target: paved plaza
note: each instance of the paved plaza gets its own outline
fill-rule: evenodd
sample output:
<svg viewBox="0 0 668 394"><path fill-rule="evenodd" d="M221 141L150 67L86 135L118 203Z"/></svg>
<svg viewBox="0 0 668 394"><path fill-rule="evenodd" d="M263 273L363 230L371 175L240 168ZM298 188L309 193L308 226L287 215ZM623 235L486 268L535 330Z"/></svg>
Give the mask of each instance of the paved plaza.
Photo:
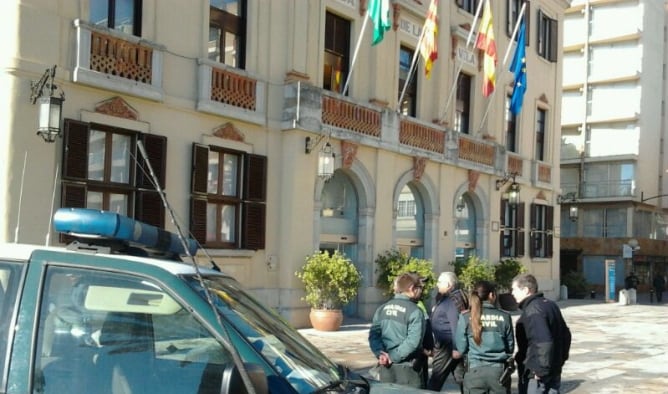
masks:
<svg viewBox="0 0 668 394"><path fill-rule="evenodd" d="M573 336L570 358L565 365L562 377L562 393L598 393L602 394L625 393L668 393L668 304L650 304L647 296L639 295L639 305L621 305L592 299L558 301ZM311 329L299 330L302 334L335 361L341 363L365 375L376 362L368 347L367 336L370 322L344 319L344 326L338 332L321 332ZM458 389L449 377L443 392L450 393L460 393ZM516 393L516 374L513 378L513 393ZM513 321L519 316L519 312L513 312Z"/></svg>

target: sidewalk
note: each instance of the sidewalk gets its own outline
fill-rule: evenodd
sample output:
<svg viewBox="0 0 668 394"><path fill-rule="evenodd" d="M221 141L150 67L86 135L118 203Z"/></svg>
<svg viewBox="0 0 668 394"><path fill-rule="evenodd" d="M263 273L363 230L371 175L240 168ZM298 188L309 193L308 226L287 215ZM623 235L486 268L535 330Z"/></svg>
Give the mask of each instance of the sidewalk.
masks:
<svg viewBox="0 0 668 394"><path fill-rule="evenodd" d="M562 393L598 393L602 394L625 393L668 393L668 304L650 304L648 294L639 294L637 305L619 305L615 303L606 303L600 299L565 300L558 303L573 335L570 357L565 366L562 376ZM346 318L342 327L338 332L322 332L311 329L300 329L301 333L333 360L365 375L376 362L368 347L367 336L371 322ZM460 393L450 377L443 392L450 393ZM513 393L516 393L516 375L513 379ZM514 321L520 313L512 312Z"/></svg>

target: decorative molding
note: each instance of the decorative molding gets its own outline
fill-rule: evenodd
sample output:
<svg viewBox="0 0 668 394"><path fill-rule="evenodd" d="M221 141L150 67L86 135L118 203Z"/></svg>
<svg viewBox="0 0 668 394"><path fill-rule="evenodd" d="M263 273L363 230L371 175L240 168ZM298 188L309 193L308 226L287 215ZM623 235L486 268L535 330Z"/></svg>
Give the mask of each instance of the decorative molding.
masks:
<svg viewBox="0 0 668 394"><path fill-rule="evenodd" d="M427 158L415 156L414 158L413 156L414 168L414 178L416 181L420 181L422 176L423 176L426 166L427 162Z"/></svg>
<svg viewBox="0 0 668 394"><path fill-rule="evenodd" d="M351 168L356 157L357 151L359 145L352 142L345 140L341 140L342 164L342 168L347 169Z"/></svg>
<svg viewBox="0 0 668 394"><path fill-rule="evenodd" d="M285 82L294 82L298 81L305 82L309 82L310 78L308 74L300 72L295 70L292 70L286 73Z"/></svg>
<svg viewBox="0 0 668 394"><path fill-rule="evenodd" d="M400 3L399 5L397 1L392 4L393 14L393 26L392 24L393 31L397 31L398 30L401 12L401 8Z"/></svg>
<svg viewBox="0 0 668 394"><path fill-rule="evenodd" d="M546 104L550 104L549 103L547 96L543 93L538 99L540 101Z"/></svg>
<svg viewBox="0 0 668 394"><path fill-rule="evenodd" d="M536 198L536 199L543 200L547 200L546 196L543 190L541 190L537 193Z"/></svg>
<svg viewBox="0 0 668 394"><path fill-rule="evenodd" d="M128 104L123 98L117 96L110 99L103 101L99 103L95 106L95 112L103 114L117 117L132 120L139 120L139 116L137 111Z"/></svg>
<svg viewBox="0 0 668 394"><path fill-rule="evenodd" d="M480 174L481 173L475 170L468 170L468 182L469 180L468 191L470 192L474 192L477 186L477 183L479 179Z"/></svg>
<svg viewBox="0 0 668 394"><path fill-rule="evenodd" d="M220 138L235 141L241 142L245 142L245 137L243 133L239 131L239 129L230 122L218 127L213 130L212 135Z"/></svg>
<svg viewBox="0 0 668 394"><path fill-rule="evenodd" d="M367 0L360 0L359 5L359 12L360 16L364 16L366 14L367 8Z"/></svg>

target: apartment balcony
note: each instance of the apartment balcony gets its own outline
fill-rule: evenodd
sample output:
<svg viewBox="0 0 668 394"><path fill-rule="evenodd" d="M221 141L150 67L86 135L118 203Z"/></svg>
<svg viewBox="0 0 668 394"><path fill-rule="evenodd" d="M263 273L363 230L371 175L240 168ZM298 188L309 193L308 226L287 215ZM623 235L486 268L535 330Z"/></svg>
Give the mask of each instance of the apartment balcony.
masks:
<svg viewBox="0 0 668 394"><path fill-rule="evenodd" d="M110 29L94 26L84 21L76 19L73 24L76 31L76 62L73 74L74 82L111 91L123 93L156 101L163 101L164 93L162 86L163 55L164 47L141 38Z"/></svg>
<svg viewBox="0 0 668 394"><path fill-rule="evenodd" d="M295 82L284 85L284 104L282 120L282 130L298 129L315 134L325 134L337 139L344 140L361 145L394 152L404 155L424 157L435 162L451 165L495 176L502 176L508 172L515 172L522 181L547 189L552 189L551 166L541 162L530 164L525 163L526 159L506 151L505 147L491 140L477 138L414 118L401 115L390 109L377 106L319 88L305 82Z"/></svg>
<svg viewBox="0 0 668 394"><path fill-rule="evenodd" d="M264 124L266 117L266 83L251 75L245 71L227 66L223 64L206 59L198 59L198 93L197 110L212 114L241 120L256 124Z"/></svg>
<svg viewBox="0 0 668 394"><path fill-rule="evenodd" d="M617 199L633 198L636 194L635 181L631 180L617 180L613 181L605 181L587 182L581 187L575 183L561 183L562 194L574 193L580 199Z"/></svg>

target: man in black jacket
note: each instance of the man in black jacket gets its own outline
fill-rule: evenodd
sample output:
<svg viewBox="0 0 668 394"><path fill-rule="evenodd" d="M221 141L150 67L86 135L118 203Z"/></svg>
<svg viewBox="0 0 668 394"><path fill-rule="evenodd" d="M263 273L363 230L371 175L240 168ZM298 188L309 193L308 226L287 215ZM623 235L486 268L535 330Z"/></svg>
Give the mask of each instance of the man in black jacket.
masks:
<svg viewBox="0 0 668 394"><path fill-rule="evenodd" d="M517 301L522 312L516 324L516 342L519 349L514 359L518 362L519 394L558 394L560 389L562 367L568 358L571 342L571 333L563 318L560 310L556 303L544 297L542 293L537 293L538 287L536 278L530 274L521 274L514 278L512 285L512 293Z"/></svg>

